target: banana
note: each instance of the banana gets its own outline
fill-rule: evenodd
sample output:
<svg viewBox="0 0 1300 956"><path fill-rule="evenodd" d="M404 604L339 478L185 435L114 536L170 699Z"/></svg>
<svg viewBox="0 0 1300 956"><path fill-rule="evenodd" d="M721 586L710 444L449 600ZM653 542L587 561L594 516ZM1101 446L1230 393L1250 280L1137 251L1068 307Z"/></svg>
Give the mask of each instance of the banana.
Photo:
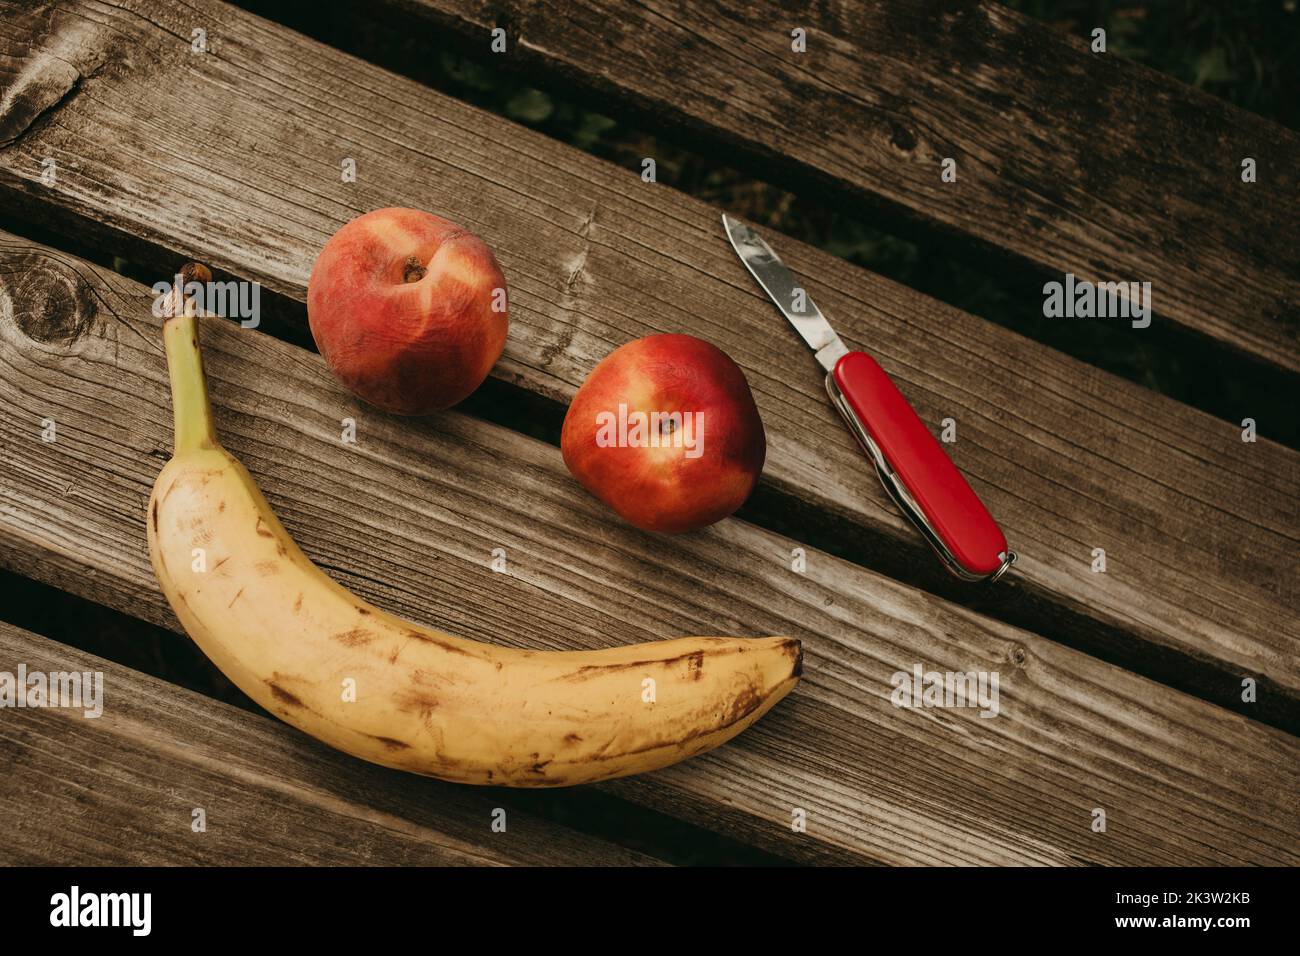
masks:
<svg viewBox="0 0 1300 956"><path fill-rule="evenodd" d="M195 305L188 301L163 323L174 410L176 448L156 480L147 512L149 552L161 588L186 631L221 671L263 708L327 744L374 763L461 783L531 787L575 785L658 769L721 745L756 721L791 690L801 676L801 643L791 638L692 637L591 651L537 651L496 646L459 638L401 619L350 593L313 564L289 536L246 469L217 440L203 372Z"/></svg>

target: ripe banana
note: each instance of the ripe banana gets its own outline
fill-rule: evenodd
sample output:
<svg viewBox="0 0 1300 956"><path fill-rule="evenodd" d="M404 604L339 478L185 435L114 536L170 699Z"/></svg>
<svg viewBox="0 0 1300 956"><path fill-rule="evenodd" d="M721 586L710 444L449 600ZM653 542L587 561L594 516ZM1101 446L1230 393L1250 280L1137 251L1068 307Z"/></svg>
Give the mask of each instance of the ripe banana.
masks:
<svg viewBox="0 0 1300 956"><path fill-rule="evenodd" d="M290 538L245 468L216 439L199 349L196 311L191 301L164 322L164 334L174 408L175 450L155 483L147 514L149 554L161 587L186 631L224 674L268 711L336 748L375 763L462 783L520 786L574 785L657 769L720 745L753 723L791 690L801 674L801 643L789 638L694 637L584 652L533 651L493 646L448 635L398 618L355 596L318 569Z"/></svg>

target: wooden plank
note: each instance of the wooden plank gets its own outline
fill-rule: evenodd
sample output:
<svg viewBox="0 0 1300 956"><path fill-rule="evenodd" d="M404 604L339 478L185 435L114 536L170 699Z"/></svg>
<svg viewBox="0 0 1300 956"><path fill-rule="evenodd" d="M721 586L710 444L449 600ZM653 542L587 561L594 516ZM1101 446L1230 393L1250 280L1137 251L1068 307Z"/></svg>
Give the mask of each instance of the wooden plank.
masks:
<svg viewBox="0 0 1300 956"><path fill-rule="evenodd" d="M517 811L507 811L505 833L491 829L499 794L408 775L355 761L279 723L183 689L0 621L0 672L15 674L20 663L31 673L77 672L103 675L102 715L88 718L83 708L6 709L0 712L0 824L6 836L0 849L0 865L656 865L660 861ZM203 809L205 831L193 831L194 809Z"/></svg>
<svg viewBox="0 0 1300 956"><path fill-rule="evenodd" d="M169 272L179 255L203 259L283 294L300 322L306 281L317 250L340 224L365 209L396 204L434 209L485 236L499 254L512 289L512 330L498 375L538 395L565 402L598 360L628 338L659 331L690 331L720 345L744 367L768 430L769 456L758 501L817 545L840 551L899 577L955 596L920 537L897 514L826 400L815 364L752 283L722 236L715 209L219 3L133 0L128 3L74 3L38 13L14 11L0 35L17 87L36 92L10 100L11 145L0 152L0 191L28 216L110 245ZM1260 700L1249 713L1283 727L1300 728L1299 605L1292 568L1300 522L1300 455L1264 439L1244 445L1237 427L1205 416L797 243L780 249L850 344L875 353L934 429L949 416L959 425L952 455L1003 524L1023 563L1007 585L987 597L963 588L962 601L1239 710L1242 677L1259 681ZM201 21L211 52L195 55L185 39ZM357 182L340 182L339 162L357 159ZM1095 548L1106 550L1107 573L1091 571ZM57 164L53 185L41 179L46 158Z"/></svg>
<svg viewBox="0 0 1300 956"><path fill-rule="evenodd" d="M805 679L788 700L730 745L666 771L610 784L605 790L793 859L811 862L966 863L1300 863L1300 742L1288 735L809 548L804 574L791 570L793 541L733 518L700 533L672 538L641 533L616 522L567 475L555 447L455 412L414 423L360 407L332 381L320 357L234 323L209 321L202 333L222 441L248 465L304 550L346 585L396 612L474 638L532 647L587 648L694 633L789 634L805 642ZM144 518L148 490L170 447L170 404L151 295L143 286L12 236L0 245L0 377L0 564L164 626L178 628L147 564ZM919 664L936 671L999 671L1001 715L984 720L969 710L904 710L891 705L891 676ZM505 548L509 574L490 570L493 548ZM340 442L344 417L356 420L357 444ZM1093 808L1106 809L1108 833L1091 831ZM806 834L790 830L796 807L809 815ZM56 420L57 441L40 441L41 421Z"/></svg>
<svg viewBox="0 0 1300 956"><path fill-rule="evenodd" d="M762 0L720 4L693 0L384 0L379 4L404 32L451 29L463 34L474 53L486 54L494 26L509 31L506 63L563 81L608 108L611 100L688 135L696 148L709 143L733 165L743 162L781 184L955 235L970 235L991 251L1058 279L1066 271L1091 281L1150 281L1159 318L1293 373L1300 370L1300 221L1296 215L1298 134L1118 55L1091 53L1087 25L1074 37L995 3L979 2L940 8L927 0L822 4ZM941 182L940 163L951 156L959 163L956 183ZM1241 162L1247 156L1257 161L1258 182L1243 184ZM791 29L806 30L806 52L792 51ZM374 18L374 5L350 15Z"/></svg>

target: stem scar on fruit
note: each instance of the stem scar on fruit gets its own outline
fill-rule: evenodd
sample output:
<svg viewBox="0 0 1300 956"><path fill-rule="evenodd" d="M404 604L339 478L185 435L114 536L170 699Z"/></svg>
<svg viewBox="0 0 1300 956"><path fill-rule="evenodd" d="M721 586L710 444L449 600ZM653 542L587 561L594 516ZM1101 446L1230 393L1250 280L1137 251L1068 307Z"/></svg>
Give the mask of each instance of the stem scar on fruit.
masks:
<svg viewBox="0 0 1300 956"><path fill-rule="evenodd" d="M412 255L407 258L404 266L403 279L404 283L411 283L419 281L427 274L427 270L419 261L416 256Z"/></svg>

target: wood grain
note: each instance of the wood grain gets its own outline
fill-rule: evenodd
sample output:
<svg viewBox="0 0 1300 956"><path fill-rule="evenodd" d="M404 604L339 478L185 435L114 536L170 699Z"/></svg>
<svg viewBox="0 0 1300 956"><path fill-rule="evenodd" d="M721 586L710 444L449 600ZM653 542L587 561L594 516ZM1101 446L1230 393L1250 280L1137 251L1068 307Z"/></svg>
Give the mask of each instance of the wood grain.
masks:
<svg viewBox="0 0 1300 956"><path fill-rule="evenodd" d="M1300 863L1300 742L1288 735L810 548L805 574L791 569L793 541L733 518L700 533L667 538L638 532L619 523L568 477L556 448L454 411L418 422L394 419L358 405L332 380L319 356L226 321L209 320L201 332L222 442L244 461L305 551L344 584L385 607L466 637L528 647L589 648L689 634L793 635L805 642L805 678L792 695L732 744L663 772L610 784L610 792L795 860L826 863ZM144 512L153 478L170 452L170 404L151 293L137 283L11 236L0 242L0 447L0 564L157 624L179 628L153 579L146 551ZM919 664L938 671L998 671L1000 716L980 719L972 710L899 709L891 704L892 674ZM493 548L505 548L509 573L491 571ZM345 417L356 419L357 444L340 442ZM1107 833L1090 830L1096 807L1107 812ZM807 811L807 833L791 831L794 810ZM39 439L46 417L57 422L57 441Z"/></svg>
<svg viewBox="0 0 1300 956"><path fill-rule="evenodd" d="M608 113L611 100L686 133L695 149L709 143L733 165L744 160L768 179L805 191L829 205L845 201L953 235L969 235L986 247L1058 279L1066 271L1091 281L1151 281L1158 318L1209 337L1222 347L1300 372L1300 181L1295 170L1300 141L1296 133L1115 54L1092 54L1086 22L1073 37L993 2L935 4L929 0L821 2L658 0L384 0L380 4L405 32L456 30L476 52L486 53L493 26L508 29L508 55L497 58L527 71L533 84L545 88L547 75L588 93ZM939 165L947 157L959 164L956 183L941 182ZM1241 162L1248 156L1257 162L1258 182L1243 184ZM792 51L791 29L806 31L806 52ZM352 16L375 17L372 5Z"/></svg>
<svg viewBox="0 0 1300 956"><path fill-rule="evenodd" d="M501 805L494 791L458 787L357 762L272 720L202 696L0 621L0 672L15 674L20 663L30 672L102 673L103 715L87 719L84 709L48 708L0 710L0 823L6 836L0 851L2 865L257 865L655 865L660 861L514 810L505 813L506 832L493 832L493 811ZM204 810L205 831L192 831L194 809Z"/></svg>
<svg viewBox="0 0 1300 956"><path fill-rule="evenodd" d="M759 496L811 542L956 597L922 540L894 509L826 400L817 367L754 285L722 237L717 210L218 2L74 2L36 11L8 5L0 34L8 92L10 144L0 151L0 191L18 212L171 273L179 256L202 259L301 303L315 253L340 224L367 209L400 204L436 210L484 236L496 250L511 285L512 329L498 376L546 398L566 402L599 358L632 337L664 331L694 333L722 347L745 369L767 428L770 452ZM1262 692L1253 713L1280 726L1300 729L1300 675L1295 650L1300 618L1293 569L1300 523L1300 455L1266 440L1244 445L1238 427L1196 412L795 242L780 242L780 251L851 345L875 353L933 429L949 416L959 425L952 456L1006 530L1022 565L994 595L960 594L987 611L1233 708L1243 676L1258 680ZM209 53L193 54L188 40L196 24L207 30ZM340 182L340 161L357 159L357 182ZM1107 573L1091 572L1094 548L1107 552ZM53 185L41 180L46 158L57 164Z"/></svg>

